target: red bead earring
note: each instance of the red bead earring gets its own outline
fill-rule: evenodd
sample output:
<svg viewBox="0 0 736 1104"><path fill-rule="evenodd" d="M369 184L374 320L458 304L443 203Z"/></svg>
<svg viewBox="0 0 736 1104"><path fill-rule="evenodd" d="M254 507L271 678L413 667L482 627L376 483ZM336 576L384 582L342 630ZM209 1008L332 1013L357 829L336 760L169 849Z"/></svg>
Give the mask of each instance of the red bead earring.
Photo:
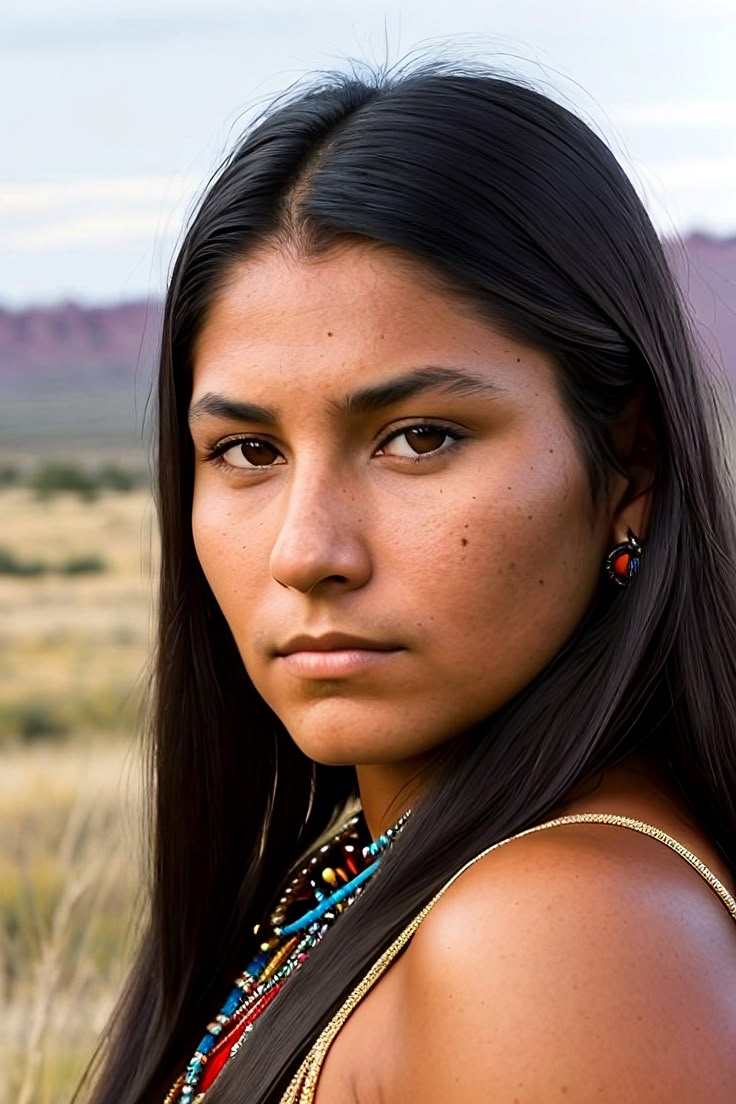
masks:
<svg viewBox="0 0 736 1104"><path fill-rule="evenodd" d="M627 587L640 570L641 558L643 551L643 546L632 530L627 529L627 540L613 548L606 558L605 565L609 579L614 583L623 587Z"/></svg>

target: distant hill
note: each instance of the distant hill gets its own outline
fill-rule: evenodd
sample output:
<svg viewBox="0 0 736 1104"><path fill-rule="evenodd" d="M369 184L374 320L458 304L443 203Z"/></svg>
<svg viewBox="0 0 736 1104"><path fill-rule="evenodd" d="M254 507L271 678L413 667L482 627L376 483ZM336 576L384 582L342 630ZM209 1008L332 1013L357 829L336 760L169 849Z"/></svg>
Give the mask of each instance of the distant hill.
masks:
<svg viewBox="0 0 736 1104"><path fill-rule="evenodd" d="M85 307L69 302L56 306L9 310L0 307L0 452L98 450L105 451L140 450L144 413L155 368L162 308L159 302L133 302L102 307ZM665 243L670 262L690 305L691 314L706 350L725 368L736 389L736 237L720 239L693 233L681 243Z"/></svg>
<svg viewBox="0 0 736 1104"><path fill-rule="evenodd" d="M720 239L701 234L691 234L682 243L668 242L665 246L673 270L689 304L695 327L705 348L728 375L736 390L736 236Z"/></svg>
<svg viewBox="0 0 736 1104"><path fill-rule="evenodd" d="M132 302L102 307L84 307L73 303L11 311L0 308L0 456L17 453L21 458L29 452L74 454L78 452L115 453L141 453L144 417L155 372L162 311L160 302Z"/></svg>

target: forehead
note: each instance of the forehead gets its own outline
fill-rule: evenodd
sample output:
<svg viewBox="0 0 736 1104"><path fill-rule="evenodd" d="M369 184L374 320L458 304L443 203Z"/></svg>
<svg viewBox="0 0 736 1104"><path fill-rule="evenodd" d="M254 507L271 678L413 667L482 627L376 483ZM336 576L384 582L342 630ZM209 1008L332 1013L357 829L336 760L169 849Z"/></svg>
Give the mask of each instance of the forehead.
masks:
<svg viewBox="0 0 736 1104"><path fill-rule="evenodd" d="M346 390L358 380L379 382L399 371L420 364L461 364L469 369L493 372L502 387L514 379L516 388L542 376L551 385L551 363L544 353L511 339L471 313L467 305L441 290L423 263L389 248L350 244L316 259L302 260L275 249L235 264L223 289L215 296L193 350L193 397L210 390L245 386L269 392L299 383L312 395L334 387Z"/></svg>

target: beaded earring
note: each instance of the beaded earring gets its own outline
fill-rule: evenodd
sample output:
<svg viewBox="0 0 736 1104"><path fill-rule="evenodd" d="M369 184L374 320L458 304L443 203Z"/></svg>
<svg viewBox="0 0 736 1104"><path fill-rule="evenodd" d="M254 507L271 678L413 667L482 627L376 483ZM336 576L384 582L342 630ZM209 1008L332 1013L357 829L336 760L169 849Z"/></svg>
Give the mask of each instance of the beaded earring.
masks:
<svg viewBox="0 0 736 1104"><path fill-rule="evenodd" d="M614 547L608 555L605 562L605 566L609 579L618 586L628 587L639 571L644 547L630 528L627 531L627 540Z"/></svg>

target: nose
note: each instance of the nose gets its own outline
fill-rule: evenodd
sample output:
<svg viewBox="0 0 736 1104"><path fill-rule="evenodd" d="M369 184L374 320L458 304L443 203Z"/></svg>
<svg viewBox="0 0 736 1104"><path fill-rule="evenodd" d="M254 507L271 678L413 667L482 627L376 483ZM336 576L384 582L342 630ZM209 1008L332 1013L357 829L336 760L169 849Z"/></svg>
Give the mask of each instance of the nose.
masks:
<svg viewBox="0 0 736 1104"><path fill-rule="evenodd" d="M312 470L294 478L286 491L278 533L271 552L269 573L281 585L305 594L324 584L330 584L347 589L355 589L365 585L372 575L372 563L368 541L369 530L364 518L357 489L348 485L347 480L319 476Z"/></svg>

